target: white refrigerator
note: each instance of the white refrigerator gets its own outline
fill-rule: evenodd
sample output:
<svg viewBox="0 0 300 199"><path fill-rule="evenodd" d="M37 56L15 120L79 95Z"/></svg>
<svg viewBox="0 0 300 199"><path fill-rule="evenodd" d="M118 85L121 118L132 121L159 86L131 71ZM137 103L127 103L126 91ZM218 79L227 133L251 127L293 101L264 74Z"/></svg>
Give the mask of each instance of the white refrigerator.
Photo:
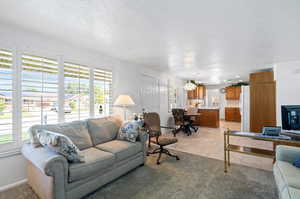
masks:
<svg viewBox="0 0 300 199"><path fill-rule="evenodd" d="M241 131L248 132L250 131L250 87L248 86L242 86L241 89L240 101L239 102L240 106L241 120Z"/></svg>

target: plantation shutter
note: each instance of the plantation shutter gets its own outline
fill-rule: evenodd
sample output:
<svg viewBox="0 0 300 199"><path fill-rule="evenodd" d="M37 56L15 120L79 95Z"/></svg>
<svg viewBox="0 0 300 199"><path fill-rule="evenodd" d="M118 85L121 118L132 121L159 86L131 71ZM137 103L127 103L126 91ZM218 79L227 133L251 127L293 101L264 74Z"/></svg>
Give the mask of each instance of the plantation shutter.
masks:
<svg viewBox="0 0 300 199"><path fill-rule="evenodd" d="M89 98L90 92L89 83L90 75L90 71L88 67L82 65L66 62L64 64L65 90L65 120L70 121L86 119L90 117L89 108L90 99Z"/></svg>
<svg viewBox="0 0 300 199"><path fill-rule="evenodd" d="M112 114L112 72L108 70L98 69L94 69L94 86L95 106L94 108L96 117L105 116ZM101 109L102 107L102 111L101 113Z"/></svg>
<svg viewBox="0 0 300 199"><path fill-rule="evenodd" d="M13 73L13 64L12 51L7 50L3 49L0 49L0 144L5 144L10 143L16 141L16 137L13 133L13 120L12 122L13 116L12 118L13 106L12 100L13 92L13 77L12 79Z"/></svg>
<svg viewBox="0 0 300 199"><path fill-rule="evenodd" d="M40 125L56 123L58 122L58 63L56 60L27 54L23 54L22 57L22 135L23 139L28 139L28 133L27 135L28 128L35 124L42 124Z"/></svg>

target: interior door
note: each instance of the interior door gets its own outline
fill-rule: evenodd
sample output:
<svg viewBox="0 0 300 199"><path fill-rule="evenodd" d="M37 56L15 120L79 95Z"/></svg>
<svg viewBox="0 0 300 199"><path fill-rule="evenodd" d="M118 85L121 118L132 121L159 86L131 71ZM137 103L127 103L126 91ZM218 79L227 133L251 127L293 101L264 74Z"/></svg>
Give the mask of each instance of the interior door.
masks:
<svg viewBox="0 0 300 199"><path fill-rule="evenodd" d="M147 112L160 112L160 93L159 80L154 77L142 74L141 76L140 89L140 93L141 105L142 109L146 111Z"/></svg>

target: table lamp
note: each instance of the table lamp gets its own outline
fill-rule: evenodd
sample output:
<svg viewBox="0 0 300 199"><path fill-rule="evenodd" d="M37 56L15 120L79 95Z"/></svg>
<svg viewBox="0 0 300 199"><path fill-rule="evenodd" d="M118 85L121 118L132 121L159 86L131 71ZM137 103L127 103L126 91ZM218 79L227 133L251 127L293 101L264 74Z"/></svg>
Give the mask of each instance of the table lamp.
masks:
<svg viewBox="0 0 300 199"><path fill-rule="evenodd" d="M115 101L114 104L114 106L118 106L123 108L124 110L124 121L126 121L126 109L127 107L135 105L134 101L132 99L129 95L119 95Z"/></svg>

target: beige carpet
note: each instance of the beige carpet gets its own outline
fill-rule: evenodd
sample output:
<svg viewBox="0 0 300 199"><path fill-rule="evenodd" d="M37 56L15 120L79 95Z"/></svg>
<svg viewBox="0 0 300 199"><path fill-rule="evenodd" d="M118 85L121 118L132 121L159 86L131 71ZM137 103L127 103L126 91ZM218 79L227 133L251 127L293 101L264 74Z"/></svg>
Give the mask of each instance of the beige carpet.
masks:
<svg viewBox="0 0 300 199"><path fill-rule="evenodd" d="M233 164L228 174L224 174L223 169L223 161L181 152L177 152L181 159L177 161L173 158L163 156L161 165L156 165L156 156L149 157L145 166L136 169L92 193L85 197L85 199L261 199L268 198L277 199L276 189L272 172ZM30 188L26 185L23 185L0 194L0 199L35 199L37 198Z"/></svg>

